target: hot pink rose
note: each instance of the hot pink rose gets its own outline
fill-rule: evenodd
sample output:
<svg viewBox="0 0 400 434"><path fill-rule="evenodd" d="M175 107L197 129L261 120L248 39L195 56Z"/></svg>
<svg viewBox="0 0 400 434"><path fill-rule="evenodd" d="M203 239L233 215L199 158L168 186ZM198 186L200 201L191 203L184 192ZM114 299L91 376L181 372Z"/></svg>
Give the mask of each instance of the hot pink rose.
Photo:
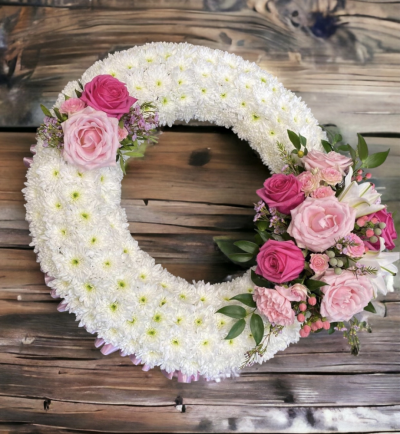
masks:
<svg viewBox="0 0 400 434"><path fill-rule="evenodd" d="M322 252L336 244L336 241L348 234L353 230L355 221L356 209L349 207L348 203L339 202L336 197L330 197L318 199L308 197L301 205L291 211L292 220L288 228L288 232L296 241L298 246L302 248L307 248L314 252Z"/></svg>
<svg viewBox="0 0 400 434"><path fill-rule="evenodd" d="M130 108L137 100L129 95L126 85L110 75L98 75L91 81L85 85L81 98L87 105L96 109L97 110L105 112L111 117L115 117L119 119L125 114L129 112Z"/></svg>
<svg viewBox="0 0 400 434"><path fill-rule="evenodd" d="M322 198L334 196L335 194L331 187L325 186L323 186L316 189L316 190L312 192L311 197L316 198Z"/></svg>
<svg viewBox="0 0 400 434"><path fill-rule="evenodd" d="M344 253L353 258L358 258L362 257L365 252L365 246L363 241L355 234L352 233L345 237L346 241L348 241L355 244L355 245L346 247L346 251Z"/></svg>
<svg viewBox="0 0 400 434"><path fill-rule="evenodd" d="M268 240L261 248L257 256L257 265L256 273L261 275L272 282L278 283L287 282L297 278L303 270L305 261L302 251L295 245L293 241L282 241Z"/></svg>
<svg viewBox="0 0 400 434"><path fill-rule="evenodd" d="M365 276L355 276L351 271L345 270L340 275L336 275L333 269L329 269L320 280L325 282L330 286L324 286L321 289L324 294L321 305L321 315L329 321L348 321L356 314L362 311L373 298L373 288L370 279Z"/></svg>
<svg viewBox="0 0 400 434"><path fill-rule="evenodd" d="M281 213L289 215L291 210L299 205L304 199L304 194L301 190L301 185L297 178L293 175L275 174L273 176L267 179L264 183L264 188L257 190L257 195L270 207L274 207Z"/></svg>
<svg viewBox="0 0 400 434"><path fill-rule="evenodd" d="M61 124L64 132L64 146L63 155L66 161L70 163L89 170L101 167L112 166L116 166L116 154L120 144L118 138L118 120L107 116L104 112L97 111L90 107L86 107L84 110L72 116L66 121Z"/></svg>
<svg viewBox="0 0 400 434"><path fill-rule="evenodd" d="M330 185L335 185L341 182L343 178L343 177L340 171L334 168L331 167L324 169L321 172L321 179Z"/></svg>
<svg viewBox="0 0 400 434"><path fill-rule="evenodd" d="M308 171L304 171L299 175L297 177L301 185L301 191L302 191L307 195L309 194L318 188L320 184L320 178L319 173L317 174L312 174L314 173Z"/></svg>
<svg viewBox="0 0 400 434"><path fill-rule="evenodd" d="M294 301L298 302L302 300L306 300L307 296L307 288L303 285L299 283L297 283L292 286L288 287L280 286L275 286L276 291L288 300L290 301Z"/></svg>
<svg viewBox="0 0 400 434"><path fill-rule="evenodd" d="M286 326L293 324L295 316L290 301L278 293L276 290L258 287L255 287L255 289L253 297L257 304L257 308L262 314L266 316L271 323L279 325Z"/></svg>
<svg viewBox="0 0 400 434"><path fill-rule="evenodd" d="M328 269L329 265L329 257L325 254L311 254L310 267L315 273L316 275L320 275L322 274Z"/></svg>
<svg viewBox="0 0 400 434"><path fill-rule="evenodd" d="M322 170L330 167L339 170L343 175L349 167L353 164L352 159L333 151L326 153L314 150L312 150L305 156L302 159L307 170L318 169Z"/></svg>
<svg viewBox="0 0 400 434"><path fill-rule="evenodd" d="M386 227L382 230L382 234L379 236L385 239L385 246L389 251L395 248L394 240L397 239L397 234L391 213L388 213L386 209L383 209L379 211L367 216L369 221L373 218L377 218L379 222L385 223ZM365 241L365 245L371 250L376 250L374 251L380 250L380 242L378 239L378 242L373 244L368 241Z"/></svg>
<svg viewBox="0 0 400 434"><path fill-rule="evenodd" d="M81 99L77 98L68 98L70 99L64 101L61 105L59 111L64 114L68 114L68 116L70 116L74 114L83 110L86 106L86 104Z"/></svg>

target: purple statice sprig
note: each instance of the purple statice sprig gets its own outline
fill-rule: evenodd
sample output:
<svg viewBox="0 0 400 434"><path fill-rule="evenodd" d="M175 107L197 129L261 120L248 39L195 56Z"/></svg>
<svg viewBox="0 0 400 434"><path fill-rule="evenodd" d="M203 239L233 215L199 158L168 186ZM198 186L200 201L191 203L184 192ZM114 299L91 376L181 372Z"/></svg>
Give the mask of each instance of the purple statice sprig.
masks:
<svg viewBox="0 0 400 434"><path fill-rule="evenodd" d="M46 116L43 123L39 127L37 133L37 137L43 141L43 146L46 147L58 148L59 149L63 147L64 141L64 136L62 128L61 123L58 119L54 117Z"/></svg>

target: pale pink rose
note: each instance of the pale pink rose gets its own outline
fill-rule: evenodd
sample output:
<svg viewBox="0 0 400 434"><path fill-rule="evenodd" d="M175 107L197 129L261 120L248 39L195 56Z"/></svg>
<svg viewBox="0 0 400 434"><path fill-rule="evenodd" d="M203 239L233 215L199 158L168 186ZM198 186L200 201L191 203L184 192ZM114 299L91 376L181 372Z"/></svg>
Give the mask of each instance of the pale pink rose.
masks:
<svg viewBox="0 0 400 434"><path fill-rule="evenodd" d="M334 168L331 167L324 169L321 172L321 179L330 185L335 185L341 182L343 178L342 173L338 170Z"/></svg>
<svg viewBox="0 0 400 434"><path fill-rule="evenodd" d="M358 258L362 257L365 251L365 246L363 240L355 234L351 233L344 239L351 242L357 244L353 246L348 246L346 247L347 251L347 255L354 258Z"/></svg>
<svg viewBox="0 0 400 434"><path fill-rule="evenodd" d="M366 276L355 276L351 271L345 270L339 275L336 275L333 269L329 269L320 280L326 282L329 286L322 287L321 290L324 294L321 305L321 315L331 322L336 321L348 321L356 314L362 311L368 304L373 297L373 288L370 279Z"/></svg>
<svg viewBox="0 0 400 434"><path fill-rule="evenodd" d="M81 168L90 170L97 168L116 165L116 156L117 150L120 146L118 138L118 122L117 118L108 117L106 113L96 110L91 107L86 107L85 109L72 116L66 121L61 124L64 132L64 144L63 155L66 161Z"/></svg>
<svg viewBox="0 0 400 434"><path fill-rule="evenodd" d="M334 196L320 199L308 198L296 208L291 211L292 220L288 228L288 232L296 241L297 245L301 248L307 248L313 252L322 252L336 244L336 241L350 233L354 228L356 210L350 207L347 203L339 202L337 198Z"/></svg>
<svg viewBox="0 0 400 434"><path fill-rule="evenodd" d="M326 153L314 150L308 152L308 154L301 159L304 163L306 170L318 169L322 170L331 167L339 170L343 175L347 170L353 163L352 159L333 151Z"/></svg>
<svg viewBox="0 0 400 434"><path fill-rule="evenodd" d="M70 116L83 110L86 106L85 102L78 98L68 98L70 99L64 101L61 105L59 111L64 114L68 114L68 116Z"/></svg>
<svg viewBox="0 0 400 434"><path fill-rule="evenodd" d="M300 183L301 187L301 191L302 191L307 195L308 195L319 187L320 183L320 178L319 173L313 174L313 173L309 171L305 171L303 172L297 176L297 178Z"/></svg>
<svg viewBox="0 0 400 434"><path fill-rule="evenodd" d="M124 127L122 128L118 128L118 140L121 141L125 139L128 135L128 132L126 128Z"/></svg>
<svg viewBox="0 0 400 434"><path fill-rule="evenodd" d="M316 275L320 275L322 274L328 269L329 265L329 257L325 254L311 254L310 267L315 273Z"/></svg>
<svg viewBox="0 0 400 434"><path fill-rule="evenodd" d="M334 196L335 194L334 190L332 190L332 188L328 186L323 186L316 189L316 190L312 192L311 197L316 198L322 198Z"/></svg>
<svg viewBox="0 0 400 434"><path fill-rule="evenodd" d="M258 311L267 317L270 322L279 325L286 326L294 323L295 315L291 305L290 301L277 292L276 290L259 287L255 287L255 289L253 297L256 302Z"/></svg>
<svg viewBox="0 0 400 434"><path fill-rule="evenodd" d="M279 293L280 294L288 300L290 301L294 301L298 302L302 300L306 300L307 296L307 288L303 285L299 283L297 283L289 287L280 286L276 285L275 288Z"/></svg>

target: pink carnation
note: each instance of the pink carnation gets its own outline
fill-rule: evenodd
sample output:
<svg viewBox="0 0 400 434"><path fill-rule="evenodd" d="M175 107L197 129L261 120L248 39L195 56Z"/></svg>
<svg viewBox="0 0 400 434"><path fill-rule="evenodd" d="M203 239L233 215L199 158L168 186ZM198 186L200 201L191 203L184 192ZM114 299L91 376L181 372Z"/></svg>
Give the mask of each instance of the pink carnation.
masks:
<svg viewBox="0 0 400 434"><path fill-rule="evenodd" d="M290 302L277 291L276 290L258 287L255 287L255 291L253 297L256 302L258 311L267 317L270 322L278 325L287 326L294 323L295 315Z"/></svg>
<svg viewBox="0 0 400 434"><path fill-rule="evenodd" d="M321 315L331 322L336 321L348 321L356 314L362 311L368 304L373 297L373 288L370 279L366 276L355 276L351 271L345 270L339 275L336 275L333 269L329 269L320 280L326 282L329 286L322 287L321 290L324 294L321 305Z"/></svg>
<svg viewBox="0 0 400 434"><path fill-rule="evenodd" d="M303 285L299 283L297 283L289 287L279 286L275 286L275 289L284 297L288 300L290 301L294 301L298 302L302 300L306 300L307 296L307 288Z"/></svg>
<svg viewBox="0 0 400 434"><path fill-rule="evenodd" d="M83 110L86 106L86 104L81 99L77 98L68 98L70 99L64 101L61 105L59 111L64 114L68 114L68 116L70 116Z"/></svg>
<svg viewBox="0 0 400 434"><path fill-rule="evenodd" d="M329 257L325 254L311 254L310 267L315 273L316 275L320 275L322 274L328 269L329 265Z"/></svg>
<svg viewBox="0 0 400 434"><path fill-rule="evenodd" d="M338 170L337 169L332 167L328 167L328 168L322 170L321 173L321 179L330 185L335 185L341 182L343 178L342 173Z"/></svg>
<svg viewBox="0 0 400 434"><path fill-rule="evenodd" d="M326 153L314 150L308 152L308 154L302 158L302 162L303 161L307 170L318 169L322 170L330 167L339 170L343 175L347 170L353 163L352 159L333 151Z"/></svg>
<svg viewBox="0 0 400 434"><path fill-rule="evenodd" d="M295 209L291 211L292 220L288 228L288 232L296 241L297 245L301 248L307 248L313 252L320 252L324 251L335 244L337 240L347 235L353 230L355 221L356 210L349 207L348 203L339 202L336 197L330 197L319 199L309 197Z"/></svg>
<svg viewBox="0 0 400 434"><path fill-rule="evenodd" d="M364 242L355 234L351 233L346 237L346 241L349 241L356 244L357 245L351 246L347 246L347 255L353 258L358 258L362 257L365 251L365 249Z"/></svg>
<svg viewBox="0 0 400 434"><path fill-rule="evenodd" d="M307 171L305 171L298 175L297 178L300 183L301 187L301 191L302 191L307 195L309 194L318 188L320 183L320 178L319 174L312 174L314 173Z"/></svg>
<svg viewBox="0 0 400 434"><path fill-rule="evenodd" d="M334 190L332 190L332 188L328 186L323 186L316 189L316 190L312 192L311 197L316 198L322 198L334 196L335 194Z"/></svg>

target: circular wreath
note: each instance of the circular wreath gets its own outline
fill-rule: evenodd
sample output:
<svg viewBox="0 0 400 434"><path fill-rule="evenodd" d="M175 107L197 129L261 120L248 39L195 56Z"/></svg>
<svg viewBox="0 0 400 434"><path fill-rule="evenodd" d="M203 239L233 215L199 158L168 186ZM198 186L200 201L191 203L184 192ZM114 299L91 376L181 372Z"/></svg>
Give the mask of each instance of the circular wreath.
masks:
<svg viewBox="0 0 400 434"><path fill-rule="evenodd" d="M96 346L105 354L120 350L123 356L129 356L135 364L144 364L144 371L159 365L169 378L177 375L181 381L196 380L201 376L214 380L235 375L245 363L245 354L255 346L249 326L235 339L224 339L236 320L215 312L236 294L253 293L254 287L249 271L233 281L212 285L203 281L190 283L173 275L155 263L154 259L140 248L129 232L125 210L121 208L121 184L123 173L120 166L97 168L85 171L65 160L57 147L47 147L39 136L24 190L28 220L35 250L53 296L63 298L58 310L72 312L88 332L97 334ZM283 164L275 148L278 141L289 151L294 149L287 135L288 128L308 138L308 149L320 149L325 134L303 101L285 88L277 79L254 64L232 54L189 44L153 43L114 54L96 63L83 74L81 81L70 81L60 95L55 106L56 113L66 98L79 96L83 87L97 76L110 75L125 83L130 95L142 103L152 103L158 112L160 125L172 125L176 120L187 121L194 119L211 122L231 129L258 152L263 162L274 172L280 172ZM293 325L285 327L279 335L272 336L264 354L256 357L253 362L261 363L299 339L300 325L296 320ZM270 325L263 316L264 326Z"/></svg>

